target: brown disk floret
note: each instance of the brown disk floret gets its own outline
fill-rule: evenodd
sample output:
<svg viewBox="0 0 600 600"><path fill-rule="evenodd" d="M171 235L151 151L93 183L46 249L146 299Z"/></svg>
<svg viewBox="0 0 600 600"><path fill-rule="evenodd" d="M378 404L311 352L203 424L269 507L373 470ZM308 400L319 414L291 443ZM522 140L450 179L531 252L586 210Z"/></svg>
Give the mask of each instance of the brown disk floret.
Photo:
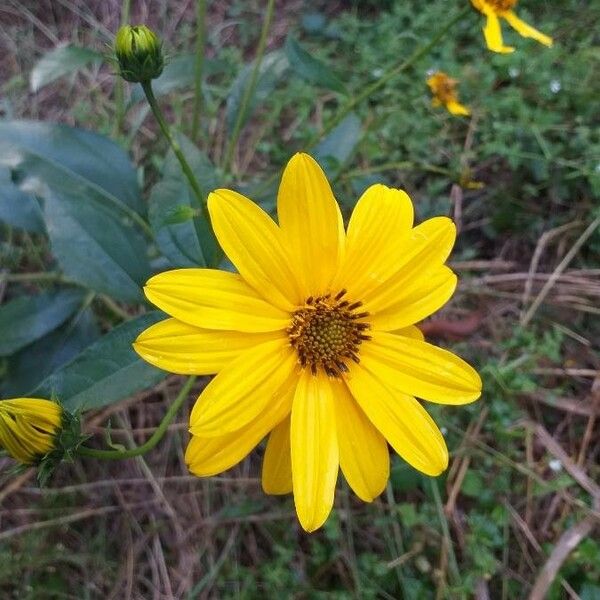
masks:
<svg viewBox="0 0 600 600"><path fill-rule="evenodd" d="M292 322L287 331L292 346L298 353L299 361L303 368L309 367L314 376L320 367L329 377L341 377L342 373L348 372L347 360L359 361L358 349L361 343L371 338L365 332L371 326L361 320L368 316L368 312L357 312L363 303L343 300L347 290L342 290L334 296L328 294L317 297L309 297L305 302L305 306L292 313Z"/></svg>
<svg viewBox="0 0 600 600"><path fill-rule="evenodd" d="M517 4L517 0L486 0L487 4L491 5L496 11L502 12L510 10Z"/></svg>

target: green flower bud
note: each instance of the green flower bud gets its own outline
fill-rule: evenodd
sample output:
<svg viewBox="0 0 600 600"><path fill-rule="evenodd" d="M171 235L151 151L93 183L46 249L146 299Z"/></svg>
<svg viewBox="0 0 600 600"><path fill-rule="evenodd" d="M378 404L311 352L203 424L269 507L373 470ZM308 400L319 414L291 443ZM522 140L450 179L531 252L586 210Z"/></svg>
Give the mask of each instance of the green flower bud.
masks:
<svg viewBox="0 0 600 600"><path fill-rule="evenodd" d="M158 77L162 72L164 65L164 60L161 41L152 30L143 25L123 25L116 34L114 49L119 68L119 74L126 80L132 82L147 82Z"/></svg>

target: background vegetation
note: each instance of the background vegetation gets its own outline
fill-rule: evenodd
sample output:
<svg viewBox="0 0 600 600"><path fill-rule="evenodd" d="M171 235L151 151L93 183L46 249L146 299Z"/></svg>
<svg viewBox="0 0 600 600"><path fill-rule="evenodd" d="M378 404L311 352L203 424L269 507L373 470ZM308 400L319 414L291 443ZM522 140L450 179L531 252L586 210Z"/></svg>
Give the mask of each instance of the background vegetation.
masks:
<svg viewBox="0 0 600 600"><path fill-rule="evenodd" d="M481 15L472 10L428 56L361 103L330 132L328 127L338 108L433 36L451 12L448 0L385 2L278 1L257 89L229 167L228 147L264 17L263 1L209 2L200 131L193 135L195 9L193 1L132 1L130 21L147 23L163 36L171 61L155 88L170 120L187 138L181 140L205 189L229 184L272 208L280 168L295 150L310 149L327 169L346 215L365 186L378 180L408 190L420 220L439 213L453 216L461 231L452 262L461 277L458 293L442 312L423 326L427 336L452 347L484 373L483 400L461 409L427 405L446 435L452 458L447 474L435 480L419 475L395 456L390 486L372 506L359 503L341 482L334 512L323 529L309 536L297 525L291 498L265 498L260 488L258 455L223 475L203 481L187 475L183 457L187 437L186 412L159 447L145 457L110 465L83 459L61 467L44 490L37 487L32 470L14 474L10 459L0 457L0 595L7 598L411 598L526 598L547 581L549 598L600 598L600 545L593 529L600 515L598 413L600 405L600 232L600 131L598 126L600 5L594 1L520 2L519 14L556 40L550 50L505 29L515 54L495 56L484 48ZM193 204L180 172L135 86L122 86L101 56L119 25L120 3L71 0L7 1L0 8L0 302L0 392L3 397L60 388L72 406L89 406L89 382L95 385L96 410L86 413L85 431L127 445L145 440L182 384L139 362L123 344L155 317L144 306L136 286L153 270L208 261L215 247L194 243L203 222L180 207ZM430 69L441 69L460 80L460 99L472 109L472 118L459 119L431 106L425 80ZM110 136L129 156L102 138L80 137L75 148L72 132L49 125L15 126L16 118L68 124ZM122 222L105 213L86 213L81 192L97 207L119 197ZM106 251L101 235L112 228L127 228L128 247ZM89 269L89 236L101 247L94 255L114 277Z"/></svg>

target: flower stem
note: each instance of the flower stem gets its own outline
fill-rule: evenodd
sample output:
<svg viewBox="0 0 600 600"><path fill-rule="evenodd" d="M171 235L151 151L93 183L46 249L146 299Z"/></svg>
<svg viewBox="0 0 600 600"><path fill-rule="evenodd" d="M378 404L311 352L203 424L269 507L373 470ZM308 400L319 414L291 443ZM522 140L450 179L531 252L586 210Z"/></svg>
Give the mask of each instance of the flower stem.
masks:
<svg viewBox="0 0 600 600"><path fill-rule="evenodd" d="M200 116L203 104L202 87L202 80L206 39L206 0L197 0L196 37L195 60L195 76L194 101L191 132L191 139L195 142L197 138L200 124Z"/></svg>
<svg viewBox="0 0 600 600"><path fill-rule="evenodd" d="M453 17L443 26L439 29L437 34L426 44L417 49L407 60L396 66L389 68L379 79L368 86L361 92L349 100L338 112L319 135L309 143L309 147L313 146L323 137L329 133L359 104L388 83L392 79L405 71L435 47L451 28L471 11L472 7L468 4Z"/></svg>
<svg viewBox="0 0 600 600"><path fill-rule="evenodd" d="M186 399L189 392L196 379L196 376L190 376L171 405L157 428L150 438L143 444L137 447L125 450L107 450L90 448L86 446L80 446L77 450L78 455L107 460L117 460L135 457L143 455L154 448L162 439L168 427Z"/></svg>
<svg viewBox="0 0 600 600"><path fill-rule="evenodd" d="M439 29L438 33L426 44L417 49L408 59L399 65L390 68L375 82L368 86L359 94L353 97L344 105L330 122L325 126L324 130L314 137L306 146L306 150L312 149L317 143L334 129L357 105L384 86L389 81L406 70L429 52L446 34L451 28L472 10L471 6L467 5L452 18L443 26ZM277 172L266 180L254 190L254 195L260 195L264 190L268 189L281 173Z"/></svg>
<svg viewBox="0 0 600 600"><path fill-rule="evenodd" d="M151 81L146 81L141 84L150 107L157 121L162 132L169 144L180 164L183 172L187 179L197 202L198 206L202 211L209 224L210 220L206 203L204 199L204 193L187 160L179 144L173 135L168 124L165 119L156 99L153 92Z"/></svg>
<svg viewBox="0 0 600 600"><path fill-rule="evenodd" d="M237 115L233 130L228 145L225 157L224 167L227 173L230 169L234 153L248 107L255 90L258 80L260 69L266 46L267 37L273 15L275 0L268 0L265 18L258 43L255 61L249 84L245 88Z"/></svg>
<svg viewBox="0 0 600 600"><path fill-rule="evenodd" d="M121 77L117 77L115 83L114 91L115 99L115 111L116 115L113 132L116 136L120 133L125 115L125 96L124 83ZM121 10L121 26L128 23L130 15L130 8L131 0L123 0Z"/></svg>

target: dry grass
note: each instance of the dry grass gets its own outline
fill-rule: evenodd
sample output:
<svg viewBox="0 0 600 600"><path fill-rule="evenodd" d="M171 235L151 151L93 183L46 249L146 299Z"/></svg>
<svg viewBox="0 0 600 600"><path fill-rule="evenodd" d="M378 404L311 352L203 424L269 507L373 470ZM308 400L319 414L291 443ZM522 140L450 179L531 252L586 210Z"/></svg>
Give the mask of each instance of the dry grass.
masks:
<svg viewBox="0 0 600 600"><path fill-rule="evenodd" d="M434 598L448 597L448 589L462 579L470 529L469 512L474 500L462 491L469 472L505 475L512 484L498 499L510 515L505 535L501 574L490 582L481 576L471 592L476 598L508 598L508 580L521 582L524 597L541 600L552 582L560 581L566 598L578 597L559 570L580 541L591 536L600 516L600 492L595 480L599 456L600 364L593 329L587 337L565 325L600 313L600 269L575 267L579 249L592 232L590 224L576 221L544 233L533 248L510 236L493 259L455 263L454 268L464 275L458 295L441 316L425 325L427 335L436 339L468 342L472 352L501 364L507 354L503 344L517 325L530 329L535 318L545 326L556 325L565 335L563 365L524 362L518 373L536 378L537 390L511 395L524 417L512 425L516 447L509 451L501 447L490 424L492 406L484 406L457 425L445 419L453 443L451 465L442 498L431 497L418 487L405 491L389 490L370 507L356 501L344 485L337 493L337 522L309 538L298 528L291 498L266 498L260 488L260 451L224 475L203 480L188 476L183 457L187 438L185 416L171 426L165 440L146 457L112 464L83 460L61 468L47 489L39 489L32 470L13 476L8 459L0 459L0 541L6 560L0 589L6 599L27 591L27 581L52 581L53 570L60 569L69 590L33 590L32 598L182 599L186 598L259 597L277 590L263 569L265 563L292 570L300 592L278 589L282 597L317 598L313 590L347 589L347 597L361 597L361 586L377 587L377 582L363 580L358 564L365 553L383 558L388 572L398 574L400 590L405 567L413 564L430 584ZM121 8L117 0L91 2L62 0L8 1L0 7L0 74L13 116L76 123L72 106L90 98L95 112L108 112L113 79L109 72L77 78L71 85L52 85L33 95L22 84L37 56L61 42L97 45L116 29ZM107 435L123 444L139 444L151 434L181 383L173 377L154 389L86 418L86 428L99 442ZM132 21L147 22L181 45L183 24L194 22L192 0L132 2ZM419 526L408 547L399 523L398 503L418 504L432 502L439 522ZM272 41L280 43L300 3L281 3ZM556 471L554 459L573 482L554 490ZM210 17L215 24L222 20L225 3L212 2ZM457 215L465 234L482 225L464 219L460 210ZM313 553L329 549L315 570ZM11 569L22 581L9 583ZM286 546L290 557L281 558L281 545ZM568 395L552 393L558 388L571 390ZM381 590L380 598L393 597Z"/></svg>

